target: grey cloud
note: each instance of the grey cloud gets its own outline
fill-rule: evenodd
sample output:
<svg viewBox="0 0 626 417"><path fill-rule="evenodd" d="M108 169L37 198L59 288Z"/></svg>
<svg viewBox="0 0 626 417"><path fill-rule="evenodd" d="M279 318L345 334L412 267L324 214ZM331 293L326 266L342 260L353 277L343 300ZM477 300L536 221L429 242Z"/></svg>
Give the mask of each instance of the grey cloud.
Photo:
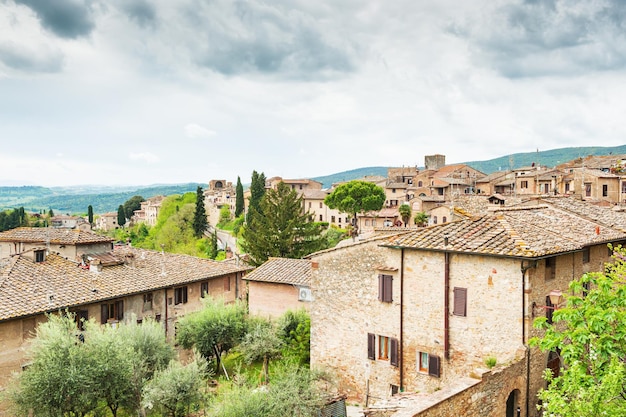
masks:
<svg viewBox="0 0 626 417"><path fill-rule="evenodd" d="M89 1L81 0L16 0L16 2L27 6L33 10L41 21L42 26L59 36L65 38L76 38L89 35L95 26Z"/></svg>
<svg viewBox="0 0 626 417"><path fill-rule="evenodd" d="M32 51L10 42L0 43L0 62L9 67L18 70L28 72L34 72L51 73L58 72L63 68L63 54L59 51L42 48L36 51Z"/></svg>
<svg viewBox="0 0 626 417"><path fill-rule="evenodd" d="M117 2L120 9L124 11L130 18L134 20L142 26L150 25L154 24L157 18L156 9L154 3L144 0L121 0Z"/></svg>
<svg viewBox="0 0 626 417"><path fill-rule="evenodd" d="M185 12L187 22L194 26L195 39L192 48L193 60L196 64L227 75L253 73L270 74L279 73L284 77L290 77L300 79L319 79L336 74L354 71L357 48L354 44L320 24L315 17L298 10L291 9L277 2L268 4L255 0L243 2L219 1L208 3L197 3Z"/></svg>
<svg viewBox="0 0 626 417"><path fill-rule="evenodd" d="M484 17L482 21L455 25L450 31L458 36L467 38L477 62L491 66L502 75L510 78L552 75L577 75L591 71L598 71L622 69L626 62L626 38L624 30L624 18L626 14L626 3L616 0L602 3L583 0L559 0L547 1L527 0L522 3L511 3L496 9L495 13Z"/></svg>

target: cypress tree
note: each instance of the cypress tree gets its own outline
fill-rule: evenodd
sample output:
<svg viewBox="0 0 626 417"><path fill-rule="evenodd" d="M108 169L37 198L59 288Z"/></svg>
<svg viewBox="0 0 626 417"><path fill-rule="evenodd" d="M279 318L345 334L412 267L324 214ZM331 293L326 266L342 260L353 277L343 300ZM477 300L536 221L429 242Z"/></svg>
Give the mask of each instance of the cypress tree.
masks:
<svg viewBox="0 0 626 417"><path fill-rule="evenodd" d="M239 217L244 211L244 202L243 187L239 175L237 179L236 190L236 199L235 214L235 218Z"/></svg>
<svg viewBox="0 0 626 417"><path fill-rule="evenodd" d="M194 234L196 238L201 238L208 227L208 223L204 201L204 196L202 187L198 186L196 196L196 205L194 214L193 225Z"/></svg>
<svg viewBox="0 0 626 417"><path fill-rule="evenodd" d="M251 218L252 212L262 213L260 204L262 199L265 194L265 183L266 179L263 173L258 173L254 170L252 174L250 190L250 194L248 210L246 221L249 222Z"/></svg>
<svg viewBox="0 0 626 417"><path fill-rule="evenodd" d="M125 211L123 205L121 205L118 207L117 218L118 224L121 228L122 227L126 224L126 220Z"/></svg>
<svg viewBox="0 0 626 417"><path fill-rule="evenodd" d="M89 224L93 225L93 217L94 217L93 213L93 209L92 205L89 205L88 208L88 220Z"/></svg>

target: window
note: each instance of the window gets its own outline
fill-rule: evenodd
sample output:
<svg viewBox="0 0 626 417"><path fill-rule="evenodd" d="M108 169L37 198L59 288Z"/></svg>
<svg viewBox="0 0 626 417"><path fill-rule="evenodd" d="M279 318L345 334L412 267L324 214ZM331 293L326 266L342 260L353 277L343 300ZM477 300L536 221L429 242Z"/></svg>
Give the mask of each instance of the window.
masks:
<svg viewBox="0 0 626 417"><path fill-rule="evenodd" d="M105 324L109 322L123 320L123 299L115 302L107 303L101 305L101 324Z"/></svg>
<svg viewBox="0 0 626 417"><path fill-rule="evenodd" d="M390 360L390 365L398 367L399 365L398 344L398 340L394 338L390 338L389 356Z"/></svg>
<svg viewBox="0 0 626 417"><path fill-rule="evenodd" d="M151 293L147 293L143 295L143 311L145 311L152 310L153 298L153 294Z"/></svg>
<svg viewBox="0 0 626 417"><path fill-rule="evenodd" d="M555 256L550 258L546 258L545 261L545 279L548 280L554 279L556 275L556 260Z"/></svg>
<svg viewBox="0 0 626 417"><path fill-rule="evenodd" d="M437 216L433 216L432 219L433 217L433 224L437 224Z"/></svg>
<svg viewBox="0 0 626 417"><path fill-rule="evenodd" d="M585 186L585 195L586 197L590 197L591 195L591 185L590 183L586 183Z"/></svg>
<svg viewBox="0 0 626 417"><path fill-rule="evenodd" d="M447 222L447 218L448 217L444 216L442 218L442 223L446 223Z"/></svg>
<svg viewBox="0 0 626 417"><path fill-rule="evenodd" d="M602 184L602 195L603 197L607 197L608 195L608 185L604 184L603 186Z"/></svg>
<svg viewBox="0 0 626 417"><path fill-rule="evenodd" d="M85 330L84 325L88 320L88 311L86 310L80 310L75 312L75 316L74 316L77 327L79 330L83 331Z"/></svg>
<svg viewBox="0 0 626 417"><path fill-rule="evenodd" d="M174 303L175 305L187 303L188 299L188 295L187 286L176 288L175 287L174 294Z"/></svg>
<svg viewBox="0 0 626 417"><path fill-rule="evenodd" d="M338 218L338 223L341 223L341 217Z"/></svg>
<svg viewBox="0 0 626 417"><path fill-rule="evenodd" d="M229 276L225 276L224 279L224 291L226 292L231 291L231 285L230 278Z"/></svg>
<svg viewBox="0 0 626 417"><path fill-rule="evenodd" d="M366 219L365 222L365 226L369 226L370 221L368 220L370 219Z"/></svg>
<svg viewBox="0 0 626 417"><path fill-rule="evenodd" d="M590 249L591 248L587 247L583 249L582 254L582 262L585 263L589 263L590 261Z"/></svg>
<svg viewBox="0 0 626 417"><path fill-rule="evenodd" d="M565 193L569 193L570 189L570 182L568 181L569 182L565 182L565 187L564 189Z"/></svg>
<svg viewBox="0 0 626 417"><path fill-rule="evenodd" d="M520 188L524 189L528 188L528 181L526 180L524 180L520 182Z"/></svg>
<svg viewBox="0 0 626 417"><path fill-rule="evenodd" d="M467 288L454 287L454 297L453 314L457 316L461 316L465 317L467 312Z"/></svg>
<svg viewBox="0 0 626 417"><path fill-rule="evenodd" d="M35 251L34 252L35 258L35 262L38 263L44 262L45 258L45 251L43 250L37 250Z"/></svg>
<svg viewBox="0 0 626 417"><path fill-rule="evenodd" d="M323 221L323 216L321 213L319 216L319 221Z"/></svg>
<svg viewBox="0 0 626 417"><path fill-rule="evenodd" d="M429 354L425 352L418 352L418 366L419 372L426 373L431 376L438 377L440 376L440 358L437 356Z"/></svg>
<svg viewBox="0 0 626 417"><path fill-rule="evenodd" d="M321 201L319 204L319 208L322 208L323 207L323 203Z"/></svg>
<svg viewBox="0 0 626 417"><path fill-rule="evenodd" d="M393 280L393 276L389 275L380 274L378 277L379 291L378 299L383 302L391 303L393 300L392 293L393 285L392 287Z"/></svg>
<svg viewBox="0 0 626 417"><path fill-rule="evenodd" d="M423 186L423 182L421 181L422 180L418 181L418 187L422 187Z"/></svg>
<svg viewBox="0 0 626 417"><path fill-rule="evenodd" d="M312 207L312 202L309 202L308 205L309 209L313 208Z"/></svg>
<svg viewBox="0 0 626 417"><path fill-rule="evenodd" d="M335 223L336 220L335 216L331 216L331 222L334 223Z"/></svg>
<svg viewBox="0 0 626 417"><path fill-rule="evenodd" d="M392 193L396 193L396 189L394 188L392 188Z"/></svg>
<svg viewBox="0 0 626 417"><path fill-rule="evenodd" d="M389 347L390 342L388 337L384 336L378 336L379 344L378 355L378 359L383 360L388 360L389 358Z"/></svg>
<svg viewBox="0 0 626 417"><path fill-rule="evenodd" d="M368 359L374 360L376 359L375 350L375 342L376 338L375 334L369 333L368 334Z"/></svg>
<svg viewBox="0 0 626 417"><path fill-rule="evenodd" d="M374 218L372 221L372 226L375 227L376 225L376 221Z"/></svg>
<svg viewBox="0 0 626 417"><path fill-rule="evenodd" d="M200 293L202 298L206 297L208 295L209 291L209 286L208 282L202 282L200 286Z"/></svg>

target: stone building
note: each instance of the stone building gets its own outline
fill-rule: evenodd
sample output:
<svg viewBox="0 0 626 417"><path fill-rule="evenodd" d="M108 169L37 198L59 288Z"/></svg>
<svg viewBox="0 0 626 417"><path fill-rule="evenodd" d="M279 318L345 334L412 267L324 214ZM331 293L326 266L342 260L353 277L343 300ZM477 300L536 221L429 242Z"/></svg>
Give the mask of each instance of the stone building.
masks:
<svg viewBox="0 0 626 417"><path fill-rule="evenodd" d="M376 403L399 392L434 392L448 389L460 381L485 374L487 363L493 359L506 372L508 365L523 369L521 377L510 377L498 393L499 401L489 403L483 415L492 416L509 415L510 410L520 407L522 416L536 416L536 394L545 384L541 376L548 363L558 368L558 357L528 347L528 339L541 333L531 326L535 317L552 313L549 295L567 291L569 282L586 272L600 270L611 257L606 244L626 241L626 216L598 207L592 207L595 217L582 217L582 209L568 206L566 200L559 200L558 204L541 201L530 207L500 208L481 216L363 241L354 245L313 254L309 258L316 262L311 281L314 302L311 309L311 364L328 366L337 370L348 397L361 402ZM454 394L463 397L462 390Z"/></svg>
<svg viewBox="0 0 626 417"><path fill-rule="evenodd" d="M234 216L236 205L236 191L232 183L224 180L211 180L208 185L207 189L204 191L205 207L209 224L216 225L219 221L221 208L225 206L229 208L232 217Z"/></svg>
<svg viewBox="0 0 626 417"><path fill-rule="evenodd" d="M118 212L108 212L103 214L96 218L96 229L107 231L118 229L120 227L117 221Z"/></svg>
<svg viewBox="0 0 626 417"><path fill-rule="evenodd" d="M279 317L288 310L297 310L302 309L309 310L312 299L310 284L310 278L312 269L311 260L281 258L271 258L243 278L247 283L248 307L250 314L272 317Z"/></svg>
<svg viewBox="0 0 626 417"><path fill-rule="evenodd" d="M164 333L171 340L175 335L175 325L178 317L202 308L201 297L208 296L223 297L226 302L231 302L241 297L242 277L250 268L230 263L213 261L189 256L145 250L123 246L117 246L110 250L85 253L78 262L72 256L66 257L49 249L40 254L37 248L23 250L19 253L0 259L0 390L5 386L12 372L19 371L27 364L25 354L37 324L46 321L46 314L67 310L76 314L79 319L93 320L103 324L114 324L121 321L135 320L140 321L149 317L162 323Z"/></svg>

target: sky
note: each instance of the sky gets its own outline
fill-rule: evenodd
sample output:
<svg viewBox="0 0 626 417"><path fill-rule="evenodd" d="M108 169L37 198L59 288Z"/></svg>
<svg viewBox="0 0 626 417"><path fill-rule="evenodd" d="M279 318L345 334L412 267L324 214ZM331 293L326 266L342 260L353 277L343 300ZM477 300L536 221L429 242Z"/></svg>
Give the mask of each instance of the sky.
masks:
<svg viewBox="0 0 626 417"><path fill-rule="evenodd" d="M310 178L368 166L423 166L425 155L445 154L447 163L486 160L514 153L574 146L616 146L626 144L626 2L619 0L314 0L0 0L0 185L149 185L222 180L249 182L253 170L285 178Z"/></svg>

